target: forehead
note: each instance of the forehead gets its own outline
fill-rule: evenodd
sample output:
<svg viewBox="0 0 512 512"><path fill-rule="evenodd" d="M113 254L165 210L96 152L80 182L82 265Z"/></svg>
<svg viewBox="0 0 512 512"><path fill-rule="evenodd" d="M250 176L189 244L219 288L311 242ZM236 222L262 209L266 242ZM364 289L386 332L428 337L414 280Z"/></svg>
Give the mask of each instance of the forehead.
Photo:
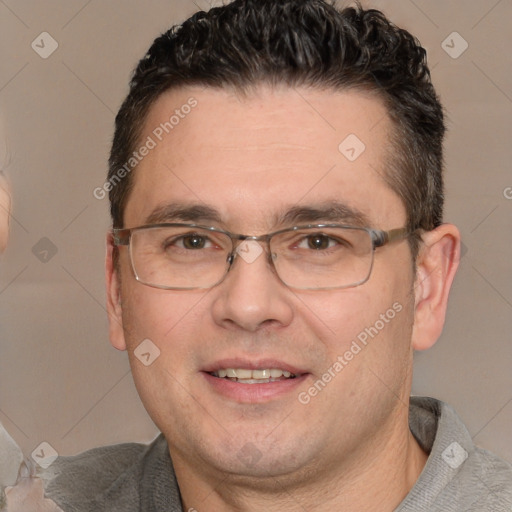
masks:
<svg viewBox="0 0 512 512"><path fill-rule="evenodd" d="M199 88L181 89L163 94L149 111L139 145L151 147L135 169L133 189L126 206L125 219L127 226L143 223L155 210L177 202L192 205L207 205L217 210L223 222L232 224L243 220L245 228L271 228L276 219L283 216L287 208L337 202L362 212L370 218L383 220L392 213L403 214L402 203L384 181L391 124L382 102L374 96L355 91L341 92L300 88L279 88L261 87L245 97L227 89Z"/></svg>

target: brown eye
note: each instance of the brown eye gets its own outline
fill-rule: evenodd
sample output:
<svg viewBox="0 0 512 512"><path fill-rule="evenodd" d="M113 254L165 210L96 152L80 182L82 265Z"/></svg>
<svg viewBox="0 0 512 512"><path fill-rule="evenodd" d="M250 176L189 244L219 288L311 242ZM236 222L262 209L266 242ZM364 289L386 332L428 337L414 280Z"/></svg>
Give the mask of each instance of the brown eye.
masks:
<svg viewBox="0 0 512 512"><path fill-rule="evenodd" d="M308 236L307 240L308 248L315 250L321 250L329 248L331 239L328 236L320 234L316 234L314 235Z"/></svg>
<svg viewBox="0 0 512 512"><path fill-rule="evenodd" d="M197 234L192 234L183 237L182 240L183 246L187 249L202 249L205 247L207 240L206 238Z"/></svg>

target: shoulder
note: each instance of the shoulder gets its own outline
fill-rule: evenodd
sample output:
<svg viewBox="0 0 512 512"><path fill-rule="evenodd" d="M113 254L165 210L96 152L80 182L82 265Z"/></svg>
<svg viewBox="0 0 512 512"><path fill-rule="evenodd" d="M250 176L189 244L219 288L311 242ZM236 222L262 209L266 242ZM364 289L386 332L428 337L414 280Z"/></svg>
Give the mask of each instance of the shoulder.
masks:
<svg viewBox="0 0 512 512"><path fill-rule="evenodd" d="M434 504L433 511L444 511L487 512L512 512L512 466L497 456L476 446L467 456L466 460L458 467L449 468L453 473L452 477L436 498ZM449 455L445 454L445 458Z"/></svg>
<svg viewBox="0 0 512 512"><path fill-rule="evenodd" d="M150 444L129 443L95 448L74 456L60 457L47 469L37 476L44 480L45 494L66 512L84 512L104 510L129 512L140 510L141 490L141 483L147 476L149 467L160 464L161 459L169 458L167 444L164 437L160 435Z"/></svg>
<svg viewBox="0 0 512 512"><path fill-rule="evenodd" d="M476 446L453 481L451 486L451 493L466 497L468 504L468 511L479 511L508 512L512 511L512 465L491 453Z"/></svg>
<svg viewBox="0 0 512 512"><path fill-rule="evenodd" d="M410 429L424 450L429 453L427 464L412 490L397 511L428 511L505 512L512 512L512 465L493 454L476 446L465 426L452 407L433 398L415 397L411 399L410 418Z"/></svg>

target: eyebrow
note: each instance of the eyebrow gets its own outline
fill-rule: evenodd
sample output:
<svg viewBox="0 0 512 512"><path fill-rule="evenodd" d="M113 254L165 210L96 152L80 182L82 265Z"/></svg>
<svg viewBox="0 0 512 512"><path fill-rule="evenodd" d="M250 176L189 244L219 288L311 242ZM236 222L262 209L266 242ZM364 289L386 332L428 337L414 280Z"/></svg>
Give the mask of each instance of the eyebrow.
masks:
<svg viewBox="0 0 512 512"><path fill-rule="evenodd" d="M279 219L279 224L287 225L291 224L295 225L300 224L327 222L348 224L357 227L368 227L370 224L369 218L360 210L337 201L330 201L309 206L294 206L287 210Z"/></svg>
<svg viewBox="0 0 512 512"><path fill-rule="evenodd" d="M220 213L214 208L206 205L174 203L161 206L154 209L145 220L146 225L157 224L176 221L197 223L202 222L207 222L222 223Z"/></svg>
<svg viewBox="0 0 512 512"><path fill-rule="evenodd" d="M360 227L368 227L370 223L367 215L358 209L336 201L329 201L306 206L292 206L274 218L274 225L283 226L289 226L314 223L340 223ZM222 225L223 221L219 211L214 207L204 204L172 203L156 207L146 218L144 224L148 225L172 222L213 223Z"/></svg>

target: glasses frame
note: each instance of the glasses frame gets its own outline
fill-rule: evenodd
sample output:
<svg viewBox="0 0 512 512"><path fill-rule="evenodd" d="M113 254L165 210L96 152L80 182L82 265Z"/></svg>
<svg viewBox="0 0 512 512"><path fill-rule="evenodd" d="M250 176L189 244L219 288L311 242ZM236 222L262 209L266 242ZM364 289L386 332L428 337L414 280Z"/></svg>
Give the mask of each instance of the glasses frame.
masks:
<svg viewBox="0 0 512 512"><path fill-rule="evenodd" d="M408 238L413 233L405 227L392 229L387 231L373 228L340 224L309 224L294 226L290 228L285 228L266 234L254 236L250 235L237 234L215 227L192 223L157 223L128 228L112 228L113 242L114 246L129 246L130 262L135 279L142 284L154 288L168 290L183 290L210 289L218 285L225 279L232 267L237 255L238 242L249 241L265 242L269 261L274 272L281 282L286 286L293 289L308 290L327 290L351 288L362 285L369 280L373 267L375 250L390 243ZM285 283L281 278L275 266L270 248L271 239L275 236L283 233L315 228L338 228L365 231L370 235L372 246L370 269L366 278L356 283L343 286L315 288L296 288ZM139 231L167 227L177 227L196 228L211 232L223 234L230 238L232 245L232 250L229 254L226 261L227 265L224 275L213 285L206 287L173 287L151 284L140 279L135 268L132 251L131 238L133 233Z"/></svg>

